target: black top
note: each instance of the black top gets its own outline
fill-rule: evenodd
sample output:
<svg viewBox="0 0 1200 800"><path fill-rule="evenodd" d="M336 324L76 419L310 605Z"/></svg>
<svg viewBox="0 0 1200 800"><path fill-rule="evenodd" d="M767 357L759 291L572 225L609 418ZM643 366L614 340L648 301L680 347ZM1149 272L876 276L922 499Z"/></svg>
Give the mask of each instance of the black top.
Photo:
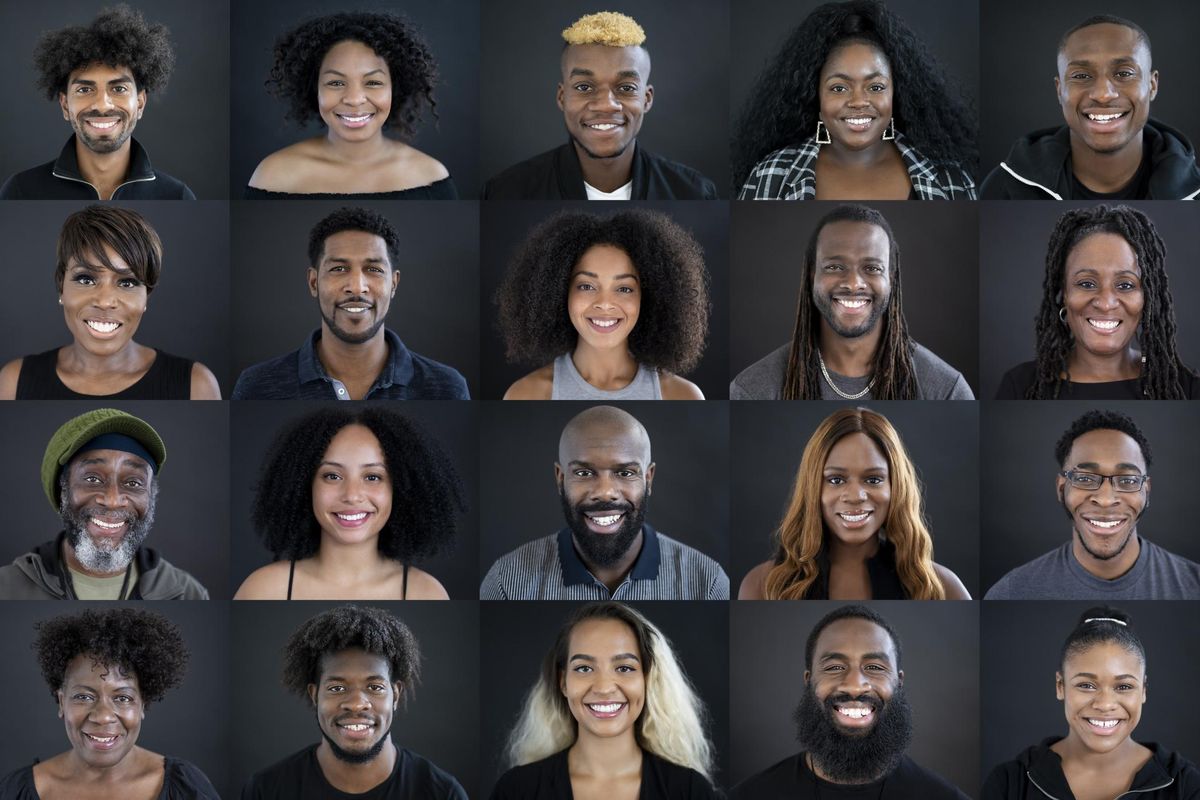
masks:
<svg viewBox="0 0 1200 800"><path fill-rule="evenodd" d="M588 200L582 171L573 143L567 143L509 168L487 182L483 188L482 199L493 200ZM717 199L716 187L712 182L694 169L655 155L635 143L631 180L633 200Z"/></svg>
<svg viewBox="0 0 1200 800"><path fill-rule="evenodd" d="M1058 399L1071 400L1135 400L1146 399L1141 388L1139 378L1130 380L1096 383L1063 382L1060 389ZM1036 379L1036 361L1030 361L1017 365L1005 374L996 395L997 400L1014 400L1025 399L1027 392ZM1188 399L1200 399L1200 378L1191 373L1182 375L1185 394Z"/></svg>
<svg viewBox="0 0 1200 800"><path fill-rule="evenodd" d="M900 579L895 565L895 547L890 541L882 540L876 554L865 561L871 588L871 599L876 600L901 599L910 599ZM817 557L819 571L817 579L810 585L804 599L817 600L829 600L829 578L830 566L827 550L823 547Z"/></svg>
<svg viewBox="0 0 1200 800"><path fill-rule="evenodd" d="M458 200L458 193L452 178L448 176L431 184L400 190L370 193L294 193L270 191L246 185L243 195L245 199L277 199L322 200L328 199L343 200L389 200L396 199L419 200Z"/></svg>
<svg viewBox="0 0 1200 800"><path fill-rule="evenodd" d="M467 794L455 778L419 755L403 748L396 747L397 756L393 772L384 782L364 793L346 793L335 788L326 779L317 760L316 751L318 745L314 744L253 775L242 791L242 800L467 800Z"/></svg>
<svg viewBox="0 0 1200 800"><path fill-rule="evenodd" d="M204 773L194 765L184 760L165 756L164 761L164 784L156 800L220 800L220 797ZM5 800L40 800L40 795L36 792L32 765L13 771L0 782L0 799Z"/></svg>
<svg viewBox="0 0 1200 800"><path fill-rule="evenodd" d="M62 382L56 371L58 348L38 354L25 357L22 362L14 399L84 399L100 397L108 399L150 399L154 400L189 399L191 390L191 373L194 361L174 356L155 349L156 356L147 372L135 383L117 393L106 395L91 395L74 392Z"/></svg>
<svg viewBox="0 0 1200 800"><path fill-rule="evenodd" d="M802 752L783 760L733 787L727 795L730 800L852 800L969 800L968 796L936 774L918 765L905 754L895 769L883 778L870 784L850 785L830 783L816 776L809 768Z"/></svg>
<svg viewBox="0 0 1200 800"><path fill-rule="evenodd" d="M512 768L501 777L492 791L491 800L573 800L568 763L567 749L540 761ZM665 800L719 797L703 775L689 768L677 765L643 749L642 779L638 800Z"/></svg>
<svg viewBox="0 0 1200 800"><path fill-rule="evenodd" d="M1097 192L1090 189L1077 179L1073 171L1069 171L1069 176L1071 188L1071 197L1079 199L1112 201L1119 200L1134 200L1146 197L1150 191L1149 182L1151 174L1151 162L1149 148L1143 148L1143 157L1133 178L1124 186L1113 192Z"/></svg>
<svg viewBox="0 0 1200 800"><path fill-rule="evenodd" d="M296 559L290 559L289 575L286 599L291 601L292 597ZM406 562L403 566L402 581L402 597L399 599L407 599L407 581L409 570L409 566Z"/></svg>
<svg viewBox="0 0 1200 800"><path fill-rule="evenodd" d="M74 135L71 136L56 160L13 175L0 188L0 199L25 199L30 200L53 199L101 200L98 190L84 179L78 167ZM154 169L144 149L135 138L131 138L130 165L124 181L114 192L111 200L196 200L195 195L185 183L165 173Z"/></svg>

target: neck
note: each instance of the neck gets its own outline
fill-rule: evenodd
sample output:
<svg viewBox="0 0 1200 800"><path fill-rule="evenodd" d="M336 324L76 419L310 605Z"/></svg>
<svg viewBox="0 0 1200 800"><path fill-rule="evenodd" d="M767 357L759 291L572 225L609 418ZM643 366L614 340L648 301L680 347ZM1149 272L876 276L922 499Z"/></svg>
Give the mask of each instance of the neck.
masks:
<svg viewBox="0 0 1200 800"><path fill-rule="evenodd" d="M836 142L821 146L819 158L828 160L839 166L860 169L872 169L886 162L898 154L898 150L892 141L884 141L880 140L865 148L852 150Z"/></svg>
<svg viewBox="0 0 1200 800"><path fill-rule="evenodd" d="M622 388L632 382L638 370L638 364L625 346L599 350L587 344L581 338L570 357L580 375L591 385L603 389Z"/></svg>
<svg viewBox="0 0 1200 800"><path fill-rule="evenodd" d="M1068 358L1068 370L1074 382L1111 382L1135 379L1139 377L1142 369L1141 354L1131 345L1120 353L1109 355L1099 355L1091 353L1078 346L1073 347Z"/></svg>
<svg viewBox="0 0 1200 800"><path fill-rule="evenodd" d="M644 543L644 527L637 535L626 552L616 563L608 566L600 566L589 561L576 544L575 549L577 554L592 575L602 582L611 592L617 588L628 573L639 556Z"/></svg>
<svg viewBox="0 0 1200 800"><path fill-rule="evenodd" d="M866 778L860 781L840 781L835 779L826 773L815 759L811 753L807 753L805 757L809 766L810 770L822 780L831 783L841 785L860 785L872 783L883 777L882 774Z"/></svg>
<svg viewBox="0 0 1200 800"><path fill-rule="evenodd" d="M96 153L86 147L77 134L75 140L76 157L81 176L100 191L101 199L110 199L114 191L123 181L128 173L131 157L131 148L132 138L128 139L122 147L115 151L107 153Z"/></svg>
<svg viewBox="0 0 1200 800"><path fill-rule="evenodd" d="M112 573L97 572L87 568L80 562L76 556L75 551L69 540L64 540L63 549L63 556L69 568L74 571L87 576L95 578L113 578L124 574L128 570L128 565Z"/></svg>
<svg viewBox="0 0 1200 800"><path fill-rule="evenodd" d="M114 353L103 355L90 352L76 340L59 351L70 371L77 373L103 375L132 371L142 358L145 348L131 340L126 345Z"/></svg>
<svg viewBox="0 0 1200 800"><path fill-rule="evenodd" d="M870 375L874 369L875 359L881 336L882 324L877 322L872 330L857 338L849 338L838 335L822 318L819 344L821 356L828 369L847 377L861 377Z"/></svg>
<svg viewBox="0 0 1200 800"><path fill-rule="evenodd" d="M342 381L368 378L373 379L380 374L389 355L384 326L381 326L372 338L362 343L346 343L331 332L326 324L322 322L322 334L317 344L317 355L326 372L331 376Z"/></svg>
<svg viewBox="0 0 1200 800"><path fill-rule="evenodd" d="M344 162L372 162L384 155L389 148L390 142L381 132L371 138L360 141L347 141L328 132L322 141L327 154L332 160Z"/></svg>
<svg viewBox="0 0 1200 800"><path fill-rule="evenodd" d="M119 787L128 785L138 770L138 762L145 751L135 745L125 757L111 767L98 767L85 763L72 749L69 756L69 770L72 777L71 782L76 785L103 784Z"/></svg>
<svg viewBox="0 0 1200 800"><path fill-rule="evenodd" d="M354 764L343 761L334 754L327 741L323 738L317 749L317 759L321 770L325 778L334 788L347 793L363 793L379 785L390 776L394 768L397 755L396 749L390 737L377 757L366 763Z"/></svg>
<svg viewBox="0 0 1200 800"><path fill-rule="evenodd" d="M611 192L630 182L632 171L632 164L636 143L632 141L619 156L608 158L595 158L588 154L576 141L572 143L581 168L585 182L600 191Z"/></svg>
<svg viewBox="0 0 1200 800"><path fill-rule="evenodd" d="M878 552L880 545L879 536L875 535L862 542L856 543L845 543L837 537L826 534L826 545L831 566L836 566L844 564L860 564L864 563Z"/></svg>
<svg viewBox="0 0 1200 800"><path fill-rule="evenodd" d="M1077 180L1093 192L1104 193L1116 192L1129 184L1136 174L1143 158L1143 132L1139 131L1123 148L1113 152L1097 153L1071 134L1071 157L1072 169Z"/></svg>
<svg viewBox="0 0 1200 800"><path fill-rule="evenodd" d="M642 762L642 749L638 746L632 727L620 736L600 738L590 734L581 725L576 743L568 751L569 771L574 774L582 774L601 777L617 777L640 771Z"/></svg>
<svg viewBox="0 0 1200 800"><path fill-rule="evenodd" d="M1085 571L1094 576L1103 580L1115 580L1128 572L1136 563L1140 553L1140 538L1135 528L1131 533L1129 541L1118 555L1109 559L1097 559L1084 549L1080 542L1080 534L1072 530L1072 552L1076 560Z"/></svg>
<svg viewBox="0 0 1200 800"><path fill-rule="evenodd" d="M1074 731L1070 731L1066 737L1051 745L1051 749L1065 761L1081 767L1086 771L1104 773L1119 767L1126 757L1135 757L1140 747L1130 736L1114 751L1106 752L1097 752L1085 746Z"/></svg>
<svg viewBox="0 0 1200 800"><path fill-rule="evenodd" d="M378 550L378 540L374 538L354 543L336 542L323 532L318 553L309 559L322 581L347 586L358 586L369 581L376 572L388 566Z"/></svg>

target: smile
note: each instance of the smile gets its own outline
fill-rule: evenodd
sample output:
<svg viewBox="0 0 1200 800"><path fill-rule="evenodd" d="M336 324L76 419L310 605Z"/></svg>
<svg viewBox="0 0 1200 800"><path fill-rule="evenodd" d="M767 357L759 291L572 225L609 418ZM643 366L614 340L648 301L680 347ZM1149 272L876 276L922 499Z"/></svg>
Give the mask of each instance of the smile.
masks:
<svg viewBox="0 0 1200 800"><path fill-rule="evenodd" d="M600 516L593 516L588 518L597 525L603 527L608 527L619 521L624 515L622 514L614 514L616 515Z"/></svg>
<svg viewBox="0 0 1200 800"><path fill-rule="evenodd" d="M615 319L603 319L589 318L590 322L599 327L606 328L610 328L618 324L619 320Z"/></svg>
<svg viewBox="0 0 1200 800"><path fill-rule="evenodd" d="M342 520L348 522L359 522L367 516L367 512L355 512L357 513L343 514L336 514L337 517Z"/></svg>
<svg viewBox="0 0 1200 800"><path fill-rule="evenodd" d="M1087 113L1086 115L1089 120L1100 123L1108 123L1121 118L1125 116L1128 112L1122 112L1118 113L1106 114Z"/></svg>
<svg viewBox="0 0 1200 800"><path fill-rule="evenodd" d="M585 127L594 130L605 132L613 130L623 126L623 123L585 123Z"/></svg>
<svg viewBox="0 0 1200 800"><path fill-rule="evenodd" d="M853 707L838 707L836 709L839 714L850 719L856 720L860 720L868 718L873 714L873 710L869 708Z"/></svg>
<svg viewBox="0 0 1200 800"><path fill-rule="evenodd" d="M357 115L334 114L342 123L348 127L355 128L364 126L376 115L373 113Z"/></svg>
<svg viewBox="0 0 1200 800"><path fill-rule="evenodd" d="M861 118L844 118L846 123L853 126L864 126L870 124L874 118L866 117Z"/></svg>
<svg viewBox="0 0 1200 800"><path fill-rule="evenodd" d="M337 307L348 313L355 314L361 314L368 311L373 307L369 305L348 304L339 306Z"/></svg>
<svg viewBox="0 0 1200 800"><path fill-rule="evenodd" d="M1121 324L1121 320L1105 320L1088 318L1087 321L1091 326L1099 331L1108 333L1116 330Z"/></svg>
<svg viewBox="0 0 1200 800"><path fill-rule="evenodd" d="M104 736L106 737L96 736L83 732L83 736L92 741L102 744L111 744L118 738L116 735Z"/></svg>
<svg viewBox="0 0 1200 800"><path fill-rule="evenodd" d="M871 302L869 299L863 298L835 298L835 302L845 308L853 310L862 309Z"/></svg>
<svg viewBox="0 0 1200 800"><path fill-rule="evenodd" d="M1121 721L1117 719L1085 719L1091 726L1102 729L1112 729Z"/></svg>
<svg viewBox="0 0 1200 800"><path fill-rule="evenodd" d="M615 702L610 703L596 704L590 703L585 705L594 717L609 718L617 716L625 707L627 703Z"/></svg>
<svg viewBox="0 0 1200 800"><path fill-rule="evenodd" d="M863 511L865 512L850 514L852 513L837 512L837 516L848 523L858 523L863 521L874 512L868 511Z"/></svg>
<svg viewBox="0 0 1200 800"><path fill-rule="evenodd" d="M86 320L85 323L89 329L102 334L109 334L121 327L121 323L112 321L90 320Z"/></svg>
<svg viewBox="0 0 1200 800"><path fill-rule="evenodd" d="M108 523L103 521L98 518L93 517L89 520L97 526L103 529L112 530L116 530L125 526L127 522L123 521L116 523Z"/></svg>
<svg viewBox="0 0 1200 800"><path fill-rule="evenodd" d="M374 725L362 723L357 723L353 724L340 724L337 726L348 731L359 732L371 729Z"/></svg>
<svg viewBox="0 0 1200 800"><path fill-rule="evenodd" d="M108 130L114 127L119 123L120 119L114 119L111 121L100 121L97 119L89 118L85 120L87 125L102 130Z"/></svg>

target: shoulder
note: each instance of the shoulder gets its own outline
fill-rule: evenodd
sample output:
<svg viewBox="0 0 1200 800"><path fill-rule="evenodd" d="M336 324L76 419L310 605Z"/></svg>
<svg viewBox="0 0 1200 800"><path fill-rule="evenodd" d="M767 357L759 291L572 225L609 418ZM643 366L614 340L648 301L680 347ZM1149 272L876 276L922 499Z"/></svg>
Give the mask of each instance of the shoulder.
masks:
<svg viewBox="0 0 1200 800"><path fill-rule="evenodd" d="M219 384L210 369L200 362L192 362L190 373L190 400L220 400L221 396Z"/></svg>
<svg viewBox="0 0 1200 800"><path fill-rule="evenodd" d="M303 140L271 153L259 163L249 181L251 187L269 191L286 192L295 191L302 182L303 175L307 172L313 160L311 140ZM297 179L298 174L301 180Z"/></svg>
<svg viewBox="0 0 1200 800"><path fill-rule="evenodd" d="M679 572L690 575L704 587L706 593L701 597L680 599L728 599L729 591L729 581L724 569L715 559L695 548L674 539L655 530L662 562L674 565Z"/></svg>
<svg viewBox="0 0 1200 800"><path fill-rule="evenodd" d="M558 549L557 534L552 534L526 543L499 557L489 569L481 584L480 599L532 599L537 598L547 577L558 567Z"/></svg>
<svg viewBox="0 0 1200 800"><path fill-rule="evenodd" d="M29 765L13 771L0 779L0 796L9 800L38 800L35 788L33 774L33 765Z"/></svg>
<svg viewBox="0 0 1200 800"><path fill-rule="evenodd" d="M1180 555L1174 553L1142 537L1142 546L1147 549L1148 554L1152 560L1162 565L1167 565L1170 569L1190 575L1194 579L1200 576L1200 564Z"/></svg>
<svg viewBox="0 0 1200 800"><path fill-rule="evenodd" d="M414 188L428 185L449 177L449 171L439 160L409 145L399 142L395 142L395 151L397 156L396 169L402 173L404 179L402 188Z"/></svg>
<svg viewBox="0 0 1200 800"><path fill-rule="evenodd" d="M260 798L272 798L281 796L280 791L294 788L299 789L302 777L310 767L315 767L316 763L313 753L317 745L310 745L253 774L243 790L242 796L243 800L256 800Z"/></svg>
<svg viewBox="0 0 1200 800"><path fill-rule="evenodd" d="M169 795L173 797L180 793L187 797L197 800L219 800L219 795L204 772L188 761L167 756L165 760L165 774L164 783Z"/></svg>
<svg viewBox="0 0 1200 800"><path fill-rule="evenodd" d="M54 161L49 162L11 175L0 188L0 199L35 199L53 196L53 190L47 191L54 183L53 173ZM39 191L40 186L44 191Z"/></svg>
<svg viewBox="0 0 1200 800"><path fill-rule="evenodd" d="M242 583L235 594L233 600L275 600L284 599L287 595L287 584L290 571L291 563L286 561L277 561L260 568L251 573Z"/></svg>
<svg viewBox="0 0 1200 800"><path fill-rule="evenodd" d="M408 572L406 599L421 600L450 600L449 596L443 585L434 577L425 571L415 567L410 567Z"/></svg>
<svg viewBox="0 0 1200 800"><path fill-rule="evenodd" d="M765 578L774 564L770 561L764 561L753 568L748 572L741 582L738 593L738 600L758 600L765 599Z"/></svg>
<svg viewBox="0 0 1200 800"><path fill-rule="evenodd" d="M0 400L10 400L15 399L17 387L24 359L22 358L17 358L6 363L0 370Z"/></svg>
<svg viewBox="0 0 1200 800"><path fill-rule="evenodd" d="M298 388L298 350L277 357L248 367L239 375L232 394L232 399L291 399L296 396Z"/></svg>
<svg viewBox="0 0 1200 800"><path fill-rule="evenodd" d="M974 396L965 379L960 372L920 343L912 341L912 356L919 390L924 399L954 399L973 400Z"/></svg>
<svg viewBox="0 0 1200 800"><path fill-rule="evenodd" d="M659 174L666 185L667 191L663 199L717 199L717 191L714 183L696 169L645 150L638 144L639 151L653 170Z"/></svg>
<svg viewBox="0 0 1200 800"><path fill-rule="evenodd" d="M940 775L916 763L906 754L888 780L889 784L898 783L896 787L904 792L904 796L927 798L931 800L970 800L964 793Z"/></svg>
<svg viewBox="0 0 1200 800"><path fill-rule="evenodd" d="M557 158L561 147L557 147L511 166L507 168L486 182L482 196L487 199L542 199L543 191L533 191L555 172Z"/></svg>
<svg viewBox="0 0 1200 800"><path fill-rule="evenodd" d="M1007 371L1003 377L995 399L1024 399L1026 392L1034 381L1036 370L1036 361L1028 361L1017 365Z"/></svg>
<svg viewBox="0 0 1200 800"><path fill-rule="evenodd" d="M748 400L767 399L780 399L789 356L791 349L791 342L783 345L741 371L730 384L730 399L744 399Z"/></svg>
<svg viewBox="0 0 1200 800"><path fill-rule="evenodd" d="M510 386L503 397L504 400L547 400L551 399L553 383L554 368L553 364L549 364L534 371L519 379Z"/></svg>
<svg viewBox="0 0 1200 800"><path fill-rule="evenodd" d="M659 377L662 399L667 400L705 400L703 393L696 384L680 376L664 371L660 371Z"/></svg>
<svg viewBox="0 0 1200 800"><path fill-rule="evenodd" d="M194 600L199 599L206 600L210 598L207 589L191 574L162 558L158 558L157 562L138 579L138 587L145 600L172 599Z"/></svg>
<svg viewBox="0 0 1200 800"><path fill-rule="evenodd" d="M494 788L491 797L495 800L506 800L527 797L531 795L539 796L536 791L540 788L548 788L555 775L566 767L561 763L565 758L566 751L561 751L546 758L533 762L512 767L500 776Z"/></svg>
<svg viewBox="0 0 1200 800"><path fill-rule="evenodd" d="M761 797L776 797L797 796L800 788L800 777L806 770L803 766L803 753L796 753L745 779L733 787L728 794L729 800L756 800Z"/></svg>
<svg viewBox="0 0 1200 800"><path fill-rule="evenodd" d="M155 181L151 184L143 184L151 187L151 194L136 199L157 199L196 200L195 194L185 182L169 174L158 169L154 169Z"/></svg>
<svg viewBox="0 0 1200 800"><path fill-rule="evenodd" d="M993 600L1040 599L1056 599L1047 593L1048 585L1069 575L1065 562L1060 564L1064 554L1064 549L1070 546L1068 543L1011 570L992 586L985 595L985 599Z"/></svg>
<svg viewBox="0 0 1200 800"><path fill-rule="evenodd" d="M436 799L449 798L465 800L467 796L458 780L452 775L416 752L397 746L397 759L400 763L399 768L394 771L394 778L404 785L410 792L404 796L426 797Z"/></svg>
<svg viewBox="0 0 1200 800"><path fill-rule="evenodd" d="M656 778L655 783L664 788L671 797L685 796L692 800L717 797L706 777L693 769L670 761L644 749L644 761ZM643 775L643 786L647 780Z"/></svg>
<svg viewBox="0 0 1200 800"><path fill-rule="evenodd" d="M415 375L420 375L419 386L414 387L413 399L470 399L466 380L456 368L427 357L410 351Z"/></svg>
<svg viewBox="0 0 1200 800"><path fill-rule="evenodd" d="M970 600L971 596L960 579L953 571L938 563L934 563L933 568L942 584L945 594L947 600Z"/></svg>

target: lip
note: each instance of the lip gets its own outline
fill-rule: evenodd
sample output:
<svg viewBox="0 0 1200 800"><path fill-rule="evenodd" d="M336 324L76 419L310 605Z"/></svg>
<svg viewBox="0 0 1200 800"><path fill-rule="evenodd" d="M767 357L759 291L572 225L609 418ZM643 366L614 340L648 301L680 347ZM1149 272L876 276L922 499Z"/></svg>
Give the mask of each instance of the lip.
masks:
<svg viewBox="0 0 1200 800"><path fill-rule="evenodd" d="M83 742L90 749L101 751L110 751L116 747L120 742L121 738L121 734L92 734L84 731L80 731ZM110 741L98 741L97 736L108 739Z"/></svg>
<svg viewBox="0 0 1200 800"><path fill-rule="evenodd" d="M855 511L839 511L834 514L839 520L842 526L848 529L855 530L866 527L872 520L874 513L874 509L862 509Z"/></svg>
<svg viewBox="0 0 1200 800"><path fill-rule="evenodd" d="M598 703L584 703L583 705L590 715L598 719L611 719L619 716L624 712L628 705L627 701L607 701Z"/></svg>
<svg viewBox="0 0 1200 800"><path fill-rule="evenodd" d="M83 123L91 130L97 133L109 133L117 131L119 127L122 117L118 116L104 117L94 116L90 116L82 118Z"/></svg>
<svg viewBox="0 0 1200 800"><path fill-rule="evenodd" d="M851 114L839 118L839 121L852 131L858 133L869 131L877 119L876 115L868 114Z"/></svg>
<svg viewBox="0 0 1200 800"><path fill-rule="evenodd" d="M107 340L117 337L124 326L123 322L107 318L87 318L83 320L83 327L92 337L102 340ZM107 328L112 325L111 330L105 330L101 328Z"/></svg>
<svg viewBox="0 0 1200 800"><path fill-rule="evenodd" d="M624 120L603 119L583 121L581 124L583 128L595 135L604 136L618 135L622 132L626 124ZM596 126L605 126L603 127L594 127Z"/></svg>
<svg viewBox="0 0 1200 800"><path fill-rule="evenodd" d="M622 318L606 316L598 316L594 317L585 317L590 329L599 334L610 334L616 331L620 326Z"/></svg>
<svg viewBox="0 0 1200 800"><path fill-rule="evenodd" d="M1114 317L1090 316L1085 318L1089 328L1093 333L1103 336L1111 336L1116 334L1122 327L1123 321Z"/></svg>
<svg viewBox="0 0 1200 800"><path fill-rule="evenodd" d="M1123 719L1096 717L1084 717L1083 719L1087 730L1096 736L1107 737L1114 736L1122 727ZM1107 722L1116 723L1109 727L1103 727L1093 724L1093 721L1100 722Z"/></svg>
<svg viewBox="0 0 1200 800"><path fill-rule="evenodd" d="M841 313L845 315L856 316L864 315L868 313L873 302L872 298L866 296L856 295L836 295L831 298L834 306Z"/></svg>
<svg viewBox="0 0 1200 800"><path fill-rule="evenodd" d="M336 523L342 528L353 529L361 527L369 521L374 513L364 510L354 510L350 511L334 512L333 516Z"/></svg>
<svg viewBox="0 0 1200 800"><path fill-rule="evenodd" d="M342 112L335 112L334 115L344 127L352 129L358 129L367 126L373 119L377 112L356 113L350 114Z"/></svg>
<svg viewBox="0 0 1200 800"><path fill-rule="evenodd" d="M93 515L87 517L87 529L92 538L120 538L126 533L129 524L128 519L123 518L118 521L109 520Z"/></svg>
<svg viewBox="0 0 1200 800"><path fill-rule="evenodd" d="M1123 126L1126 120L1131 116L1132 110L1128 109L1093 108L1082 110L1081 116L1085 125L1090 130L1101 133L1113 131Z"/></svg>
<svg viewBox="0 0 1200 800"><path fill-rule="evenodd" d="M1088 531L1092 534L1099 537L1110 537L1124 531L1128 524L1128 518L1098 515L1089 516L1080 515Z"/></svg>
<svg viewBox="0 0 1200 800"><path fill-rule="evenodd" d="M373 734L376 728L376 723L370 720L352 719L350 720L341 720L334 723L335 727L344 738L355 740L369 739ZM355 725L366 726L356 730L345 727L349 725Z"/></svg>
<svg viewBox="0 0 1200 800"><path fill-rule="evenodd" d="M583 515L586 525L590 531L600 534L611 534L618 531L623 522L627 512L609 510L598 512L585 512ZM607 524L600 524L608 520L613 520Z"/></svg>
<svg viewBox="0 0 1200 800"><path fill-rule="evenodd" d="M335 308L346 313L353 317L365 316L370 310L374 308L373 304L362 303L357 301L338 304Z"/></svg>
<svg viewBox="0 0 1200 800"><path fill-rule="evenodd" d="M861 703L847 703L834 706L833 716L836 724L847 728L858 729L867 728L874 724L875 716L875 710L869 706Z"/></svg>

